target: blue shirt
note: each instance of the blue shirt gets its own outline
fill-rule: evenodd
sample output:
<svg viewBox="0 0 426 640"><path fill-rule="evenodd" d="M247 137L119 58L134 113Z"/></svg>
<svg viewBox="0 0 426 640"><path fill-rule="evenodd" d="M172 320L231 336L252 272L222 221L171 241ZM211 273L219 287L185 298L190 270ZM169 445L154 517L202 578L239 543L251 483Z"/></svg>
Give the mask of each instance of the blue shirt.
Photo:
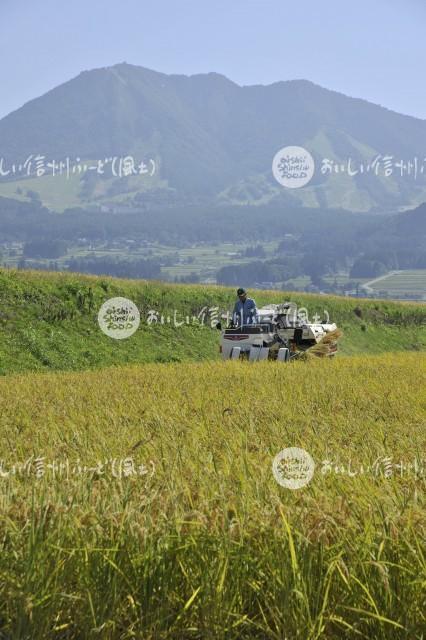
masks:
<svg viewBox="0 0 426 640"><path fill-rule="evenodd" d="M252 299L247 297L245 301L237 300L234 307L233 314L233 321L235 325L241 326L241 325L254 323L256 322L257 310L255 301Z"/></svg>

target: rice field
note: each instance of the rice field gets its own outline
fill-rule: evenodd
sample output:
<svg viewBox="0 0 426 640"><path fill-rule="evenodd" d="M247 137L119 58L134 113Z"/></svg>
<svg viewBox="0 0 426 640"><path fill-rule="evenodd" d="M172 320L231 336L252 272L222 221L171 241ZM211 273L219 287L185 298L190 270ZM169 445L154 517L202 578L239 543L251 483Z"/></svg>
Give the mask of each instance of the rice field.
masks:
<svg viewBox="0 0 426 640"><path fill-rule="evenodd" d="M285 365L278 363L213 362L117 366L95 371L10 375L0 379L0 637L9 639L74 638L131 639L335 639L346 638L424 640L426 625L426 539L425 496L426 434L426 359L423 353L388 354L317 359ZM271 468L276 454L291 446L306 450L315 462L313 478L300 489L290 489L277 482Z"/></svg>

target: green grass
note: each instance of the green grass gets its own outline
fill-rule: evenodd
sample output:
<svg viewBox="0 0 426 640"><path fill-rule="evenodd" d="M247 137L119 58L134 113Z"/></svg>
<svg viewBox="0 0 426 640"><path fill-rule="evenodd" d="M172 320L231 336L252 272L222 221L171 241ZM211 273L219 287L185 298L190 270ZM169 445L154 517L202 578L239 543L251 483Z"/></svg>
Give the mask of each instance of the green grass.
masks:
<svg viewBox="0 0 426 640"><path fill-rule="evenodd" d="M65 173L52 176L52 168L46 168L46 174L39 177L25 177L11 181L0 181L0 196L22 200L27 200L26 191L31 190L38 193L44 206L60 213L69 207L83 206L88 203L100 203L104 202L113 203L121 203L139 193L147 190L166 186L166 182L160 179L158 175L151 176L145 175L132 175L125 181L113 176L110 162L104 166L104 177L97 176L97 181L92 195L88 198L81 195L83 173L78 174L78 165L97 166L97 159L81 159L80 163L75 162L75 158L70 158L70 174L68 178ZM113 183L122 187L123 191L111 196L108 192ZM17 189L21 189L23 193L17 193ZM75 165L76 173L71 172ZM94 171L87 170L90 176ZM52 158L45 161L52 162Z"/></svg>
<svg viewBox="0 0 426 640"><path fill-rule="evenodd" d="M43 205L54 210L61 211L68 207L81 206L81 201L79 194L82 186L80 180L80 176L76 174L71 176L67 179L65 175L35 177L9 182L0 182L0 196L22 200L27 200L25 195L27 190L31 190L38 193ZM23 194L16 193L17 188L23 189Z"/></svg>
<svg viewBox="0 0 426 640"><path fill-rule="evenodd" d="M211 316L207 314L203 325L192 323L192 318L203 310L218 307L220 312L232 309L235 299L235 290L225 287L198 285L174 285L151 281L134 281L77 274L22 271L0 269L0 373L46 370L76 370L131 363L218 359L219 333L210 326ZM426 308L423 304L390 302L272 291L253 291L258 306L289 299L307 308L311 319L316 312L322 317L327 310L330 317L345 332L340 346L343 354L371 352L424 350L426 345ZM141 325L134 335L123 341L111 339L100 331L97 321L97 313L104 301L117 296L123 296L135 301L141 313ZM148 310L156 310L159 316L171 316L172 324L147 325ZM184 322L184 326L173 327L173 316L175 309L177 322ZM88 296L90 288L93 295L93 306L89 307ZM79 303L79 296L85 296L83 304Z"/></svg>

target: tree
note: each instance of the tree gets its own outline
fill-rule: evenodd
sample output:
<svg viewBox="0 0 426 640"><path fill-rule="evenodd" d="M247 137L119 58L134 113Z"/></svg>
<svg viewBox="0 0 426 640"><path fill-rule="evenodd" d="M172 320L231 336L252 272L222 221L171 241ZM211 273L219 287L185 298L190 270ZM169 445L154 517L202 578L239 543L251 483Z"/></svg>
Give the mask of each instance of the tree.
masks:
<svg viewBox="0 0 426 640"><path fill-rule="evenodd" d="M372 278L377 277L387 272L386 266L382 263L378 261L369 260L365 258L360 258L356 260L350 272L350 278Z"/></svg>
<svg viewBox="0 0 426 640"><path fill-rule="evenodd" d="M66 254L68 247L66 242L62 240L35 240L24 244L23 251L24 257L31 258L46 258L53 259L58 258Z"/></svg>

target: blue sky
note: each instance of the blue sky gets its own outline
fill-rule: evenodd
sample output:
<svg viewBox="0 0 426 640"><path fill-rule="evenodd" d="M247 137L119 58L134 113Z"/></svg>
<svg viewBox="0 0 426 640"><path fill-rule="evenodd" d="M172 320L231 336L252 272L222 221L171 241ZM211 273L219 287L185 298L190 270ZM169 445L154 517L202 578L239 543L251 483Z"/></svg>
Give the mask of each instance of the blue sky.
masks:
<svg viewBox="0 0 426 640"><path fill-rule="evenodd" d="M426 119L426 86L424 68L426 57L426 2L422 0L358 0L357 4L333 0L321 3L316 0L166 0L123 0L119 2L108 0L75 0L71 3L62 3L57 0L0 0L0 117L87 69L112 65L123 61L165 72L189 74L216 71L241 84L266 84L281 80L305 78L325 87L368 100L398 111Z"/></svg>

